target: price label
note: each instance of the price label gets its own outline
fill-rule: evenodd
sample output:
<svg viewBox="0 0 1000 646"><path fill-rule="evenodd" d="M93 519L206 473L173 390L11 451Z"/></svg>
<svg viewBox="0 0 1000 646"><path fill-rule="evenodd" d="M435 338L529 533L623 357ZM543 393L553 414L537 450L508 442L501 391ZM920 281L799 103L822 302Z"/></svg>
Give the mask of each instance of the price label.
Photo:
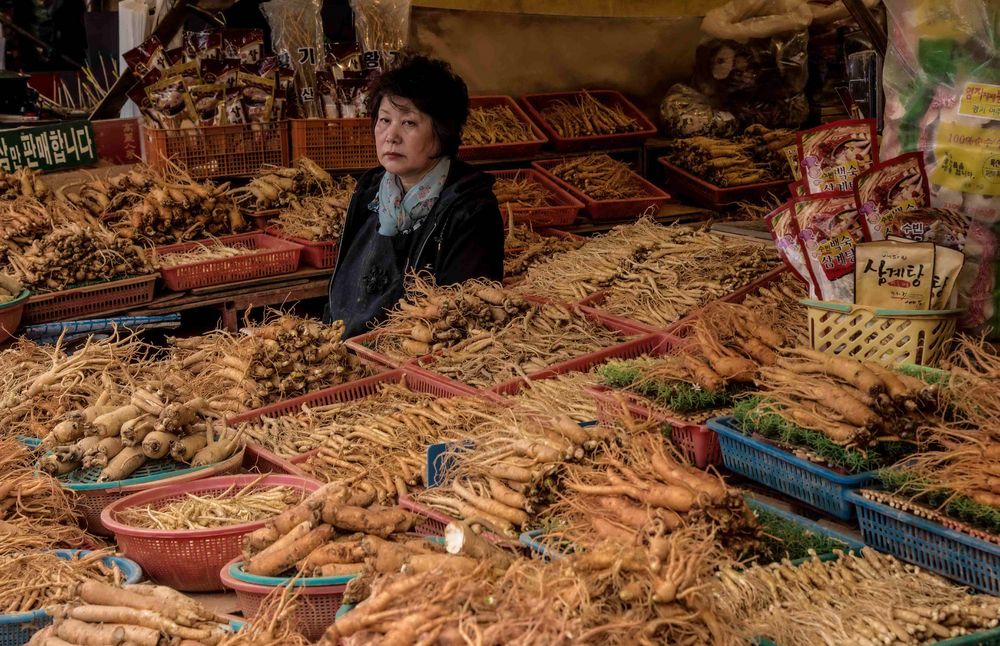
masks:
<svg viewBox="0 0 1000 646"><path fill-rule="evenodd" d="M30 128L24 128L5 131L0 131L0 168L8 172L24 167L36 170L54 170L90 164L97 161L94 131L89 121L77 121Z"/></svg>
<svg viewBox="0 0 1000 646"><path fill-rule="evenodd" d="M970 82L966 86L961 98L959 109L959 113L968 116L996 120L1000 120L1000 86L981 83L974 83Z"/></svg>

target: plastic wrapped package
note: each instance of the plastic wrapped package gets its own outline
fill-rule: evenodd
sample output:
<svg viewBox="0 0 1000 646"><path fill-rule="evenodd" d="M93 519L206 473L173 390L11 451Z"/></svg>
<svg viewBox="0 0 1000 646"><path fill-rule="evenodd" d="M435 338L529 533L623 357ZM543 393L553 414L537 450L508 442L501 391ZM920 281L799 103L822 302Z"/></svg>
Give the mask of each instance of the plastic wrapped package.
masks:
<svg viewBox="0 0 1000 646"><path fill-rule="evenodd" d="M1000 4L992 0L885 0L889 23L889 45L882 75L886 101L881 157L885 159L907 152L923 151L930 184L932 206L960 210L979 224L971 229L965 250L967 261L959 283L959 302L968 308L964 323L970 327L1000 335L1000 317L994 308L997 293L997 226L1000 220L1000 54L995 28L1000 24Z"/></svg>
<svg viewBox="0 0 1000 646"><path fill-rule="evenodd" d="M714 107L708 98L687 85L675 84L669 90L660 105L660 113L665 135L675 137L712 136L722 138L736 136L738 123L732 113Z"/></svg>
<svg viewBox="0 0 1000 646"><path fill-rule="evenodd" d="M807 54L809 25L812 19L811 10L800 0L734 0L707 13L700 27L704 36L696 51L693 82L695 89L726 108L745 113L736 117L746 122L758 122L769 127L797 127L808 114L807 103L803 94L808 76Z"/></svg>

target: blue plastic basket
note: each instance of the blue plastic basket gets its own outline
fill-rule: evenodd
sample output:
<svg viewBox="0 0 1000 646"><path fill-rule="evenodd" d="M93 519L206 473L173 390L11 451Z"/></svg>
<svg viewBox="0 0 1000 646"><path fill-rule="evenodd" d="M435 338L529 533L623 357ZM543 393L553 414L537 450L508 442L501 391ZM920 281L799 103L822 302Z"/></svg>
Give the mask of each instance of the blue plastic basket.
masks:
<svg viewBox="0 0 1000 646"><path fill-rule="evenodd" d="M549 546L547 546L538 540L545 532L544 530L533 530L521 533L519 537L519 542L536 554L547 560L555 560L565 558L566 554Z"/></svg>
<svg viewBox="0 0 1000 646"><path fill-rule="evenodd" d="M28 642L34 634L52 622L51 616L43 609L33 611L0 615L0 646L22 646ZM142 579L142 569L134 562L123 557L109 556L103 559L106 565L115 566L121 571L125 585L137 583ZM54 551L58 557L68 560L77 555L83 556L91 552L87 550L78 550L65 549Z"/></svg>
<svg viewBox="0 0 1000 646"><path fill-rule="evenodd" d="M316 587L340 585L345 585L357 575L326 577L294 577L294 584L293 577L279 577L254 575L246 572L243 568L244 563L240 560L227 565L227 574L235 580L258 585L277 587L285 586L292 582L293 587Z"/></svg>
<svg viewBox="0 0 1000 646"><path fill-rule="evenodd" d="M860 526L865 542L875 548L985 593L1000 596L1000 546L974 537L869 499L852 492L847 499L856 506Z"/></svg>
<svg viewBox="0 0 1000 646"><path fill-rule="evenodd" d="M707 423L710 428L718 433L725 467L730 470L792 497L842 520L851 520L854 516L854 507L845 496L850 490L864 487L875 480L875 472L871 471L853 475L843 475L793 455L776 447L743 434L738 428L736 420L731 416L712 418Z"/></svg>

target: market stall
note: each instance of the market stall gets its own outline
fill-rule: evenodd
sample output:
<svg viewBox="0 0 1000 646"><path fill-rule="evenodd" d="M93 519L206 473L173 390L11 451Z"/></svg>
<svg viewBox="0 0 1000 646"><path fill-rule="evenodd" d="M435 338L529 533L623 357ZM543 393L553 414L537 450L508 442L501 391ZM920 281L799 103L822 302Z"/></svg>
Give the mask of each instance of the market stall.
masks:
<svg viewBox="0 0 1000 646"><path fill-rule="evenodd" d="M271 0L260 7L267 30L236 25L189 28L165 19L124 54L118 86L97 101L107 108L118 93L136 104L142 158L104 169L58 170L31 162L0 133L0 642L42 646L112 644L272 646L277 644L990 644L1000 635L1000 473L995 428L1000 420L1000 347L997 344L994 28L1000 13L986 1L954 6L886 1L809 4L798 0L716 2L700 21L681 3L616 12L609 34L639 17L692 28L671 47L686 48L685 61L655 79L612 81L615 55L570 86L550 76L564 61L512 86L484 84L503 75L468 75L468 117L455 131L444 174L427 184L441 162L426 166L415 183L373 134L395 117L369 114L369 97L411 59L405 52L452 52L439 35L467 23L456 44L517 9L501 2L484 18L477 3L351 0L352 42L333 44L320 3ZM420 224L440 203L459 212L448 169L465 174L464 195L476 194L475 219L462 220L502 274L438 281L450 228ZM359 326L349 306L333 307L344 272L386 306ZM582 2L576 15L557 2L542 13L570 41L608 9ZM402 114L430 115L439 145L450 136L446 122L429 102ZM423 271L390 272L398 250ZM376 246L358 246L359 233L372 223ZM418 219L410 194L433 196Z"/></svg>

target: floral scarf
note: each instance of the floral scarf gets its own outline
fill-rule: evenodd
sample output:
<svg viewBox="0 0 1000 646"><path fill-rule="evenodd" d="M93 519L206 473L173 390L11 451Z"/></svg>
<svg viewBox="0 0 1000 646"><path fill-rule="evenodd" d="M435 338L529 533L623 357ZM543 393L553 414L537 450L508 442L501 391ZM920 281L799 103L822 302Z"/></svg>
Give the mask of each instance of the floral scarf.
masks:
<svg viewBox="0 0 1000 646"><path fill-rule="evenodd" d="M379 224L378 234L385 236L393 236L399 233L408 233L417 229L434 207L442 191L450 169L450 157L442 157L421 179L404 194L398 177L394 173L384 172L377 197Z"/></svg>

